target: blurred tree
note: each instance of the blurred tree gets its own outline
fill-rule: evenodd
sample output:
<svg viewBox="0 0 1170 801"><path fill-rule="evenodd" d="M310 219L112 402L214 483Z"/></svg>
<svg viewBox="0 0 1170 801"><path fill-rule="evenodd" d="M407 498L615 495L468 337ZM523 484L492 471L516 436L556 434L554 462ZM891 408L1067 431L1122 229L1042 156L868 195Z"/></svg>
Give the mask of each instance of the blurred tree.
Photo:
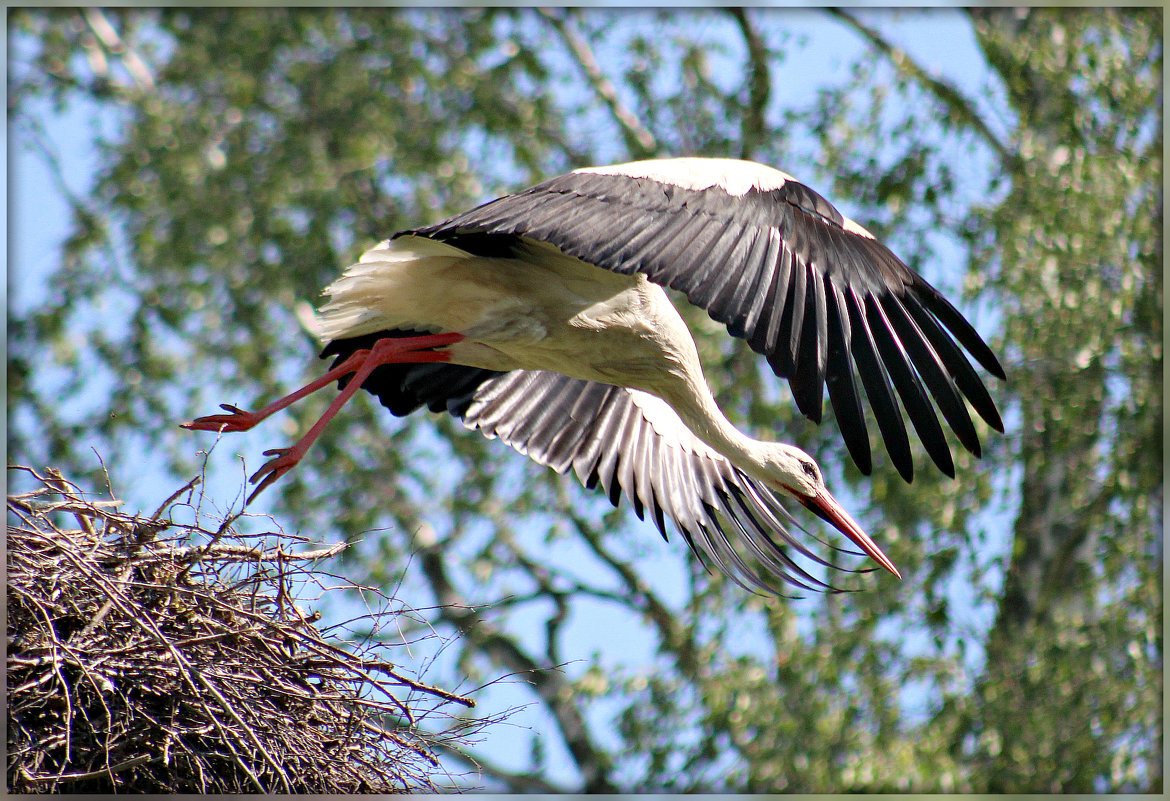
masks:
<svg viewBox="0 0 1170 801"><path fill-rule="evenodd" d="M372 404L353 404L282 487L281 513L299 528L365 540L350 571L398 590L441 628L462 632L458 667L475 682L517 672L566 748L576 776L570 784L550 778L549 738L531 737L531 763L519 769L468 753L489 787L517 791L1161 791L1161 718L1161 11L975 11L968 18L995 81L986 97L972 97L919 65L883 33L844 11L829 16L871 45L841 84L814 97L776 97L771 76L808 19L780 11L651 12L174 10L12 12L9 112L23 138L41 142L36 102L98 101L122 121L93 196L73 199L74 229L46 302L9 316L9 459L91 469L91 447L130 474L141 452L166 452L174 471L190 472L197 441L173 427L232 395L258 407L300 381L314 343L297 323L297 309L370 242L575 166L666 154L736 155L778 165L820 164L806 179L826 189L935 282L956 287L956 275L932 275L931 257L942 241L962 243L968 254L967 289L990 323L1010 376L1002 397L1009 436L991 439L982 464L957 453L958 482L922 471L909 487L880 461L864 481L849 465L830 471L872 500L874 533L904 570L906 582L853 581L864 593L765 602L699 570L678 542L667 548L623 512L440 418L392 420ZM798 418L766 368L704 318L689 315L703 355L731 419L819 452L823 464L843 464L837 437ZM605 615L607 629L649 642L644 664L581 647L579 619ZM328 402L318 397L289 412L300 429ZM1010 555L992 551L1010 517Z"/></svg>
<svg viewBox="0 0 1170 801"><path fill-rule="evenodd" d="M976 736L975 761L989 777L988 790L1045 792L1136 785L1144 767L1134 743L1161 749L1161 594L1163 325L1161 11L1097 15L1045 12L973 15L979 41L1004 82L1018 125L1011 142L1018 159L1008 165L1011 190L1001 205L978 210L972 226L975 257L995 265L984 291L1004 300L1004 336L1029 379L1011 391L1021 422L1009 456L1022 470L1012 556L988 649L988 666L976 694L982 713L963 722L962 732Z"/></svg>

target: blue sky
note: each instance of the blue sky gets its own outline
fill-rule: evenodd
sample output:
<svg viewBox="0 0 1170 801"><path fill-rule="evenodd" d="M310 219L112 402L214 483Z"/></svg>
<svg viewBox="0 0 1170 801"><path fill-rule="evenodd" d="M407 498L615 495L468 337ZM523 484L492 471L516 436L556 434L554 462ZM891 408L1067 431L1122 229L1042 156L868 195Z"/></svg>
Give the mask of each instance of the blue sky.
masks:
<svg viewBox="0 0 1170 801"><path fill-rule="evenodd" d="M15 309L30 308L51 290L51 275L60 263L60 246L69 230L68 206L45 160L45 153L29 147L23 129L10 126L9 305ZM993 130L1002 134L1010 122L996 112L998 94L965 18L951 9L924 11L860 11L857 15L909 51L919 64L954 83L984 111ZM812 10L755 11L783 15L795 34L809 37L804 47L791 46L788 58L775 70L772 80L777 97L812 96L818 86L838 84L848 79L845 69L865 47L859 38L820 12ZM71 193L82 198L91 191L99 155L95 140L115 135L118 121L107 111L76 104L61 115L44 104L36 114ZM631 674L653 670L653 643L639 627L623 620L616 629L613 608L598 602L577 607L567 637L580 645L569 657L580 661L567 668L573 676L584 672L591 652L600 653L606 662L624 665ZM209 463L207 497L221 508L236 503L243 471L238 455L243 455L254 470L264 449L284 445L292 433L279 420L219 444ZM526 766L533 736L550 729L541 709L534 705L513 715L510 724L519 727L486 739L483 754L500 766L518 771ZM116 488L131 508L152 509L181 482L161 469L152 470L148 456L144 471L158 476L144 481L115 473ZM960 284L962 257L953 244L939 243L938 275L927 275L954 296ZM519 685L503 683L479 696L485 713L525 702L529 697ZM578 778L558 739L544 737L545 745L554 756L550 780L571 786ZM636 521L626 527L647 539L648 558L670 557L684 547L677 537L663 544L651 528L639 529ZM680 559L661 558L659 563L669 568L661 582L669 595L671 583L683 581ZM816 165L776 164L780 168L816 184ZM613 708L598 704L589 709L589 716L605 731ZM261 514L271 511L275 493L262 495L251 511ZM992 553L1007 547L1006 531L993 521L988 528L1001 531L1000 540L987 543ZM987 179L976 163L968 167L973 192ZM527 617L535 628L544 620L535 610L517 617L517 625ZM192 437L191 450L205 448L210 441L204 436ZM796 135L797 151L809 151L812 144ZM848 199L832 198L849 215ZM293 382L303 365L289 365ZM524 458L501 448L518 465ZM827 426L825 436L836 436L836 431ZM956 601L971 606L974 597ZM247 398L231 399L246 406Z"/></svg>

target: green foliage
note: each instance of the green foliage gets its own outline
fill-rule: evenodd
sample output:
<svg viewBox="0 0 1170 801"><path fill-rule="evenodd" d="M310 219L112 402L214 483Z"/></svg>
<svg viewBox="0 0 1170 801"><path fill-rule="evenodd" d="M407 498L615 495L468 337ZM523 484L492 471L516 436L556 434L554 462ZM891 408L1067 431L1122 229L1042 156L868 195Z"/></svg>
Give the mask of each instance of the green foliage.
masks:
<svg viewBox="0 0 1170 801"><path fill-rule="evenodd" d="M976 256L995 266L983 291L1005 299L1004 338L1029 383L1009 389L1019 415L1019 432L1009 456L1024 472L1014 546L979 695L990 715L970 726L980 738L976 756L996 778L991 788L1050 792L1068 788L1135 784L1143 769L1131 743L1160 736L1162 679L1147 667L1160 664L1162 477L1162 260L1161 15L1153 10L1132 13L1108 12L1102 20L1065 12L976 16L976 30L991 62L999 66L1020 123L1011 192L1002 204L976 211L977 226L988 233ZM1006 53L1024 42L1034 57L1019 65Z"/></svg>
<svg viewBox="0 0 1170 801"><path fill-rule="evenodd" d="M983 428L984 460L956 452L957 482L933 473L919 450L914 484L904 485L875 446L875 475L863 479L844 458L832 418L819 430L800 417L767 369L703 315L686 311L720 403L736 423L815 451L831 476L873 507L863 518L907 575L904 584L845 576L852 594L763 602L698 569L677 540L665 545L628 514L439 417L393 420L365 400L350 405L280 488L286 527L362 541L346 573L391 588L428 615L428 625L464 634L451 668L477 684L518 672L549 729L543 738L499 731L521 743L512 766L475 754L488 786L516 790L815 792L874 791L1157 791L1161 789L1162 260L1161 11L977 11L966 17L993 79L978 97L921 68L879 31L840 11L828 15L872 48L843 67L844 80L811 97L775 82L777 65L800 58L807 13L753 12L173 9L158 11L15 10L10 17L10 112L20 139L44 142L43 108L94 102L119 121L93 194L73 199L73 231L43 304L9 313L9 459L97 472L90 448L102 453L115 477L134 474L145 452L188 474L203 443L173 425L231 399L259 407L319 370L296 310L373 241L577 165L659 154L745 155L797 172L848 209L953 298L961 292L1002 355L1010 380L994 389L1009 428L1003 438ZM645 663L579 645L581 616L608 616L602 627L648 643ZM287 437L317 417L328 398L314 398L289 411ZM966 277L938 266L945 252L966 254ZM568 783L545 776L559 758L573 765Z"/></svg>

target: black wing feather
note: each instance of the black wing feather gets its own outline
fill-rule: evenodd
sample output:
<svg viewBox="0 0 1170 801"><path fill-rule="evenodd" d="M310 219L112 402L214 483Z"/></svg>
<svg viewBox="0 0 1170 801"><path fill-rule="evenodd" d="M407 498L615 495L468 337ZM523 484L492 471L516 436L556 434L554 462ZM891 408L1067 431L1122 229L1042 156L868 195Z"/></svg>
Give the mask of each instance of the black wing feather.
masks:
<svg viewBox="0 0 1170 801"><path fill-rule="evenodd" d="M958 311L955 307L931 285L919 276L915 275L914 292L926 309L933 313L988 372L1000 379L1006 379L1005 371L992 351L966 319Z"/></svg>
<svg viewBox="0 0 1170 801"><path fill-rule="evenodd" d="M889 378L878 357L873 337L865 318L864 303L855 290L848 290L845 294L852 334L852 353L876 419L892 461L898 471L907 482L913 481L913 462L905 426Z"/></svg>
<svg viewBox="0 0 1170 801"><path fill-rule="evenodd" d="M808 285L806 289L806 304L800 349L796 355L796 370L791 380L798 407L810 419L819 424L821 420L822 400L827 358L827 323L824 278L819 270L809 268ZM802 384L797 386L795 380L799 376Z"/></svg>
<svg viewBox="0 0 1170 801"><path fill-rule="evenodd" d="M788 364L792 366L787 373L778 375L791 378L795 373L799 358L799 353L806 311L806 301L809 266L807 259L807 252L803 254L794 250L792 254L792 266L790 276L792 291L784 311L789 323L781 322L781 338L777 348L786 348L785 356ZM794 394L798 388L793 387Z"/></svg>
<svg viewBox="0 0 1170 801"><path fill-rule="evenodd" d="M782 321L791 318L789 296L793 290L792 271L794 257L789 247L776 235L779 246L779 258L770 283L768 303L764 307L761 318L761 323L754 331L747 331L751 343L760 345L758 351L765 354L774 371L776 367L772 354L787 353L780 344L785 341L788 329L782 329ZM756 332L766 332L762 341L756 336Z"/></svg>
<svg viewBox="0 0 1170 801"><path fill-rule="evenodd" d="M988 391L963 353L941 328L935 318L926 311L916 297L908 296L903 299L903 304L945 365L952 378L976 411L991 428L1002 433L1004 428L1002 420Z"/></svg>
<svg viewBox="0 0 1170 801"><path fill-rule="evenodd" d="M853 359L851 355L852 334L849 318L842 291L827 281L828 285L826 295L827 305L828 347L826 383L834 413L850 454L862 473L868 475L872 469L871 451L858 388L854 378Z"/></svg>
<svg viewBox="0 0 1170 801"><path fill-rule="evenodd" d="M878 352L900 396L912 423L929 455L942 472L950 477L954 478L954 466L944 434L924 389L912 368L901 343L894 333L878 301L872 295L867 298L867 319L869 330L874 337ZM870 320L876 320L879 324L873 324Z"/></svg>
<svg viewBox="0 0 1170 801"><path fill-rule="evenodd" d="M749 345L757 352L761 352L747 335L748 330L756 331L760 313L770 296L774 298L772 286L775 258L779 251L779 237L767 229L757 229L745 262L745 267L740 281L728 283L726 291L713 302L720 308L747 310L742 314L723 321L732 335L749 341Z"/></svg>
<svg viewBox="0 0 1170 801"><path fill-rule="evenodd" d="M714 298L718 296L724 285L729 282L738 282L741 278L740 274L723 268L726 263L744 264L746 253L745 239L748 233L735 226L727 225L720 228L708 248L707 254L719 254L713 259L706 255L709 260L705 276L693 289L687 291L688 299L696 306L706 309L719 309L718 313L722 316L726 316L723 309L713 305ZM718 322L726 322L716 317Z"/></svg>
<svg viewBox="0 0 1170 801"><path fill-rule="evenodd" d="M920 376L931 391L938 406L963 445L977 457L981 455L981 449L977 434L959 392L921 331L910 317L896 297L889 295L882 298L882 304L900 339L909 354Z"/></svg>

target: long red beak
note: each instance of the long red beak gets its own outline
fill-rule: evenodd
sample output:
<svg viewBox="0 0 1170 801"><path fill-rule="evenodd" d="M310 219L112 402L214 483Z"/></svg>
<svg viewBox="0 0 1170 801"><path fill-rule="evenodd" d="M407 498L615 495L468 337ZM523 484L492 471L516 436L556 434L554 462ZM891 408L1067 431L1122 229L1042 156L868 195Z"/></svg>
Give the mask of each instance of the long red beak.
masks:
<svg viewBox="0 0 1170 801"><path fill-rule="evenodd" d="M820 517L830 523L859 547L870 557L884 568L900 579L901 575L892 562L851 517L831 494L826 490L822 490L817 495L810 497L797 494L796 497L808 508Z"/></svg>

